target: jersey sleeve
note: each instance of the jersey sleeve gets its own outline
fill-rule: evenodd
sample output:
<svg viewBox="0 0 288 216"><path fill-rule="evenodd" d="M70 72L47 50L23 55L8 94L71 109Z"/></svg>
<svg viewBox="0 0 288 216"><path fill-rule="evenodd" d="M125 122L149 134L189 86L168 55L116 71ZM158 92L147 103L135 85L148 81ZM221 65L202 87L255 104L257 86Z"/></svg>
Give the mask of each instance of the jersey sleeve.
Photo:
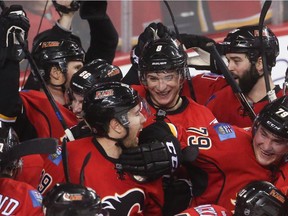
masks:
<svg viewBox="0 0 288 216"><path fill-rule="evenodd" d="M0 120L4 122L15 122L17 118L17 116L21 109L21 102L19 94L19 80L20 72L19 63L15 61L10 60L6 60L4 64L0 69L1 78L0 81Z"/></svg>

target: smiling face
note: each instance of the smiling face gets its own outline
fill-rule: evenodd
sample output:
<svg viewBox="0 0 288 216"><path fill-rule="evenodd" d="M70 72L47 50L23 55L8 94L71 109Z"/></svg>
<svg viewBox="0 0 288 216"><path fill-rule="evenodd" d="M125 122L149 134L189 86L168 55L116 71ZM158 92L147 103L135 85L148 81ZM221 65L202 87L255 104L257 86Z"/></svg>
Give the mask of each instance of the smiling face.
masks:
<svg viewBox="0 0 288 216"><path fill-rule="evenodd" d="M257 130L253 139L253 147L256 159L262 166L268 166L273 164L277 164L283 157L284 155L288 154L288 140L275 135L263 127L260 124Z"/></svg>
<svg viewBox="0 0 288 216"><path fill-rule="evenodd" d="M174 70L170 70L168 71L152 72L148 72L146 76L146 83L147 81L146 89L149 91L152 102L157 106L163 108L169 108L174 106L178 100L183 81L183 77L176 71Z"/></svg>

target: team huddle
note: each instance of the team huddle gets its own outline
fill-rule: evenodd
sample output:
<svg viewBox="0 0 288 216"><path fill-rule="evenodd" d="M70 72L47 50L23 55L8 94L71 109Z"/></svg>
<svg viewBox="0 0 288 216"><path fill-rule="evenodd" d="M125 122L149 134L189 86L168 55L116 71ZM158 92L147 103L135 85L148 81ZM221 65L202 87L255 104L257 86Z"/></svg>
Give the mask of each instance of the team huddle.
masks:
<svg viewBox="0 0 288 216"><path fill-rule="evenodd" d="M73 2L53 2L61 17L53 27L37 35L33 42L32 51L28 51L27 40L30 26L28 17L20 4L3 7L0 17L0 166L0 209L1 215L44 215L48 216L81 215L94 216L98 215L193 216L215 215L222 216L242 216L247 215L288 216L288 97L280 86L273 83L271 73L279 53L279 40L269 27L256 25L242 26L229 32L222 42L217 43L212 39L203 36L174 32L162 23L150 23L138 37L138 42L131 51L131 68L125 76L113 61L118 42L118 34L106 12L107 2L103 0L103 16L99 16L99 4L94 1ZM191 77L188 62L192 62L185 50L191 48L204 49L211 59L217 55L227 58L227 66L215 58L208 67L211 71ZM70 31L72 18L79 9L81 18L88 21L91 32L91 43L87 52L82 48L80 38ZM20 62L26 57L30 63L31 71L23 89L19 90Z"/></svg>

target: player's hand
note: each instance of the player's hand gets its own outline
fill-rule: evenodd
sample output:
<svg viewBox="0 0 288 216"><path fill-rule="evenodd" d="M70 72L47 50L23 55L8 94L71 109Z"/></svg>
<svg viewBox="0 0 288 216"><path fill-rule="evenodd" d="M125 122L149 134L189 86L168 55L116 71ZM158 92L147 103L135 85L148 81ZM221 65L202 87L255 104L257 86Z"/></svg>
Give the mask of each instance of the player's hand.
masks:
<svg viewBox="0 0 288 216"><path fill-rule="evenodd" d="M24 41L28 38L27 37L30 26L29 20L26 15L26 14L21 5L12 5L9 7L5 8L2 12L0 16L0 66L7 59L19 61L23 60L25 55L15 35L19 33Z"/></svg>
<svg viewBox="0 0 288 216"><path fill-rule="evenodd" d="M74 0L52 0L54 6L57 12L61 15L63 12L63 14L67 14L73 12L73 13L79 10L80 6L80 1Z"/></svg>
<svg viewBox="0 0 288 216"><path fill-rule="evenodd" d="M137 45L134 46L131 51L130 55L130 59L132 64L138 67L139 57L142 51L144 46L151 41L161 38L171 38L176 39L176 33L160 22L158 23L153 22L149 24L139 36Z"/></svg>
<svg viewBox="0 0 288 216"><path fill-rule="evenodd" d="M155 179L160 177L166 174L170 174L174 172L180 165L182 161L182 154L179 141L177 139L172 133L168 125L163 121L158 121L143 129L139 136L139 146L134 148L124 149L120 156L120 160L122 165L123 170L134 175L138 175L148 177L149 180Z"/></svg>
<svg viewBox="0 0 288 216"><path fill-rule="evenodd" d="M166 26L159 22L159 23L152 22L154 23L150 23L140 35L138 38L138 42L135 51L138 56L140 55L142 51L144 46L151 41L161 38L171 38L176 39L176 34Z"/></svg>
<svg viewBox="0 0 288 216"><path fill-rule="evenodd" d="M200 48L208 52L210 52L209 46L208 48L207 45L209 43L217 44L216 43L213 39L203 36L199 35L187 34L180 34L180 39L183 44L184 44L187 49L189 48L196 47Z"/></svg>

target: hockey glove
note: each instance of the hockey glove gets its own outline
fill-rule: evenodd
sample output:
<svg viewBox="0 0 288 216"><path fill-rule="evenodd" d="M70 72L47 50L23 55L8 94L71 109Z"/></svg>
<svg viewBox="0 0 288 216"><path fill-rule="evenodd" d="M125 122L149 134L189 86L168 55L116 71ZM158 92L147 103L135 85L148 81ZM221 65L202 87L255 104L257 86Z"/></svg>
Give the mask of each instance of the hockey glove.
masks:
<svg viewBox="0 0 288 216"><path fill-rule="evenodd" d="M54 6L56 10L59 14L61 17L61 13L67 14L74 11L75 12L76 10L77 12L80 7L80 1L74 0L72 0L68 8L67 6L57 3L57 1L56 0L52 0Z"/></svg>
<svg viewBox="0 0 288 216"><path fill-rule="evenodd" d="M18 61L24 60L25 54L22 49L21 46L16 38L16 34L20 34L23 40L26 40L27 38L28 31L30 27L29 20L26 16L26 14L23 9L21 5L12 5L9 7L5 8L2 12L0 16L0 66L4 65L5 60L8 59Z"/></svg>
<svg viewBox="0 0 288 216"><path fill-rule="evenodd" d="M139 136L139 146L134 148L124 149L120 157L121 162L123 170L134 175L138 175L148 177L149 181L150 180L156 179L166 174L170 174L174 172L179 166L182 161L182 155L179 142L175 136L172 133L168 125L163 121L158 121L143 129Z"/></svg>
<svg viewBox="0 0 288 216"><path fill-rule="evenodd" d="M176 34L161 23L160 22L158 23L153 22L146 27L143 33L142 32L138 38L138 43L135 50L135 54L138 56L140 55L142 51L144 46L151 41L161 38L171 38L176 39Z"/></svg>
<svg viewBox="0 0 288 216"><path fill-rule="evenodd" d="M197 47L202 49L206 51L206 52L210 52L210 50L207 46L207 44L212 42L212 43L216 44L216 42L212 39L204 36L189 34L180 34L180 39L183 44L184 44L187 49L194 47Z"/></svg>

